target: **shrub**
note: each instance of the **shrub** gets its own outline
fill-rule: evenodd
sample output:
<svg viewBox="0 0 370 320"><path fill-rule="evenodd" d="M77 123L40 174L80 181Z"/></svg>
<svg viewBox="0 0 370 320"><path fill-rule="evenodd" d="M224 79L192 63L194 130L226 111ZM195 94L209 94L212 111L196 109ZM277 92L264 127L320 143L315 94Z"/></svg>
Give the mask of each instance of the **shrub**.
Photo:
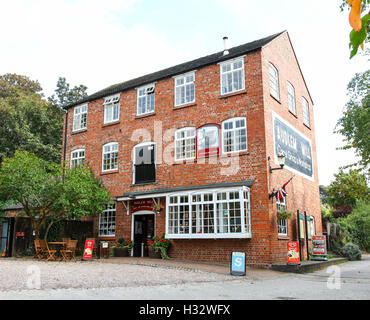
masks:
<svg viewBox="0 0 370 320"><path fill-rule="evenodd" d="M351 242L358 245L362 250L370 252L370 203L363 201L359 201L352 213L345 218L339 219L338 218L338 222L344 230L346 235L347 242Z"/></svg>
<svg viewBox="0 0 370 320"><path fill-rule="evenodd" d="M340 251L340 254L345 257L352 261L353 260L361 260L362 255L361 254L360 248L355 244L351 243L347 243Z"/></svg>

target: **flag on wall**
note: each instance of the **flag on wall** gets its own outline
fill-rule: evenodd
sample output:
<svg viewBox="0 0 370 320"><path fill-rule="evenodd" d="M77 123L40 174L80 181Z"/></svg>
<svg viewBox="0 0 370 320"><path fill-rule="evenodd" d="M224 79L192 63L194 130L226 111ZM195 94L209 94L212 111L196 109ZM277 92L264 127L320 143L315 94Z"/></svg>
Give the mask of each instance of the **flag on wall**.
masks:
<svg viewBox="0 0 370 320"><path fill-rule="evenodd" d="M287 184L294 178L294 174L287 182L283 184L283 186L276 191L273 188L273 192L269 195L269 198L274 197L277 199L275 200L280 200L280 201L288 195L288 194L285 188L286 188Z"/></svg>

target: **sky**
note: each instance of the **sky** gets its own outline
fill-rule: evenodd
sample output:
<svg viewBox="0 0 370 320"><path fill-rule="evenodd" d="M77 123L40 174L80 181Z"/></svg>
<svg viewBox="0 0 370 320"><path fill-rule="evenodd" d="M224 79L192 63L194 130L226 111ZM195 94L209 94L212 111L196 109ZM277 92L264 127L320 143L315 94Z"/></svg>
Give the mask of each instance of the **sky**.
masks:
<svg viewBox="0 0 370 320"><path fill-rule="evenodd" d="M356 72L363 72L369 65L365 57L358 55L350 61L348 48L350 27L348 23L348 11L340 12L341 0L269 0L259 1L237 0L188 0L184 1L158 0L14 0L0 2L0 74L17 73L39 81L46 97L53 94L58 78L65 77L71 86L83 84L88 87L88 95L108 86L223 50L223 37L228 35L230 48L274 34L284 30L288 31L300 65L314 103L314 116L316 135L319 183L325 185L329 184L340 167L356 161L353 150L335 150L343 145L342 137L333 131L348 98L346 94L347 85Z"/></svg>

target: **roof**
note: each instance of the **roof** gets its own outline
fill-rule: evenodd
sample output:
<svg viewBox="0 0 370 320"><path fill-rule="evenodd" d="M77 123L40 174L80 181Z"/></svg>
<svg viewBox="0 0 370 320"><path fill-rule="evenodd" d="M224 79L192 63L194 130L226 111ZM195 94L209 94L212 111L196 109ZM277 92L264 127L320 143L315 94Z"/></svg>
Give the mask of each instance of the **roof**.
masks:
<svg viewBox="0 0 370 320"><path fill-rule="evenodd" d="M243 54L258 50L279 36L286 31L282 31L282 32L254 41L228 49L229 54L223 56L223 51L222 51L187 62L149 74L124 82L110 86L74 103L65 106L64 109L68 109L76 105L99 99L111 95L130 89L154 82L162 79L172 77L198 68L217 63L237 57Z"/></svg>
<svg viewBox="0 0 370 320"><path fill-rule="evenodd" d="M149 190L132 192L128 192L124 193L122 197L117 197L116 200L120 201L125 198L129 198L134 199L139 196L149 196L170 193L182 191L198 190L213 188L239 187L242 186L251 187L253 184L253 180L249 180L245 181L231 182L211 184L199 185L193 185L184 187L166 188L153 190Z"/></svg>

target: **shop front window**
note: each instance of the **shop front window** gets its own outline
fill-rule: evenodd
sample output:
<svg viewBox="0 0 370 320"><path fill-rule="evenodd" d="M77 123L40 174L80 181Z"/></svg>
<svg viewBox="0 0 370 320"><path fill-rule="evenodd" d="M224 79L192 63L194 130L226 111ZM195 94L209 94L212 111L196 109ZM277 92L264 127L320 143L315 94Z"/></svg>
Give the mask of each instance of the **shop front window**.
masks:
<svg viewBox="0 0 370 320"><path fill-rule="evenodd" d="M251 230L250 225L250 220L249 189L245 187L237 189L224 189L221 191L213 190L209 190L201 192L189 192L173 194L167 197L167 212L168 212L166 224L167 225L166 234L167 238L245 238L250 237Z"/></svg>

